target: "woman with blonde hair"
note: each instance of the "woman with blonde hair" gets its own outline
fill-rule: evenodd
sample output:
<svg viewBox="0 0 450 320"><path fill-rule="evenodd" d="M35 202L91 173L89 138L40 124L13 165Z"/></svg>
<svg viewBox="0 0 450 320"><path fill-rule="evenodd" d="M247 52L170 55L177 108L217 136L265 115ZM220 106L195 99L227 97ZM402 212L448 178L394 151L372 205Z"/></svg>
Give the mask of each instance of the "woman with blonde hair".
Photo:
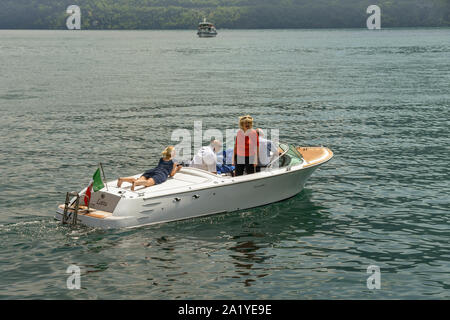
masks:
<svg viewBox="0 0 450 320"><path fill-rule="evenodd" d="M240 128L237 133L235 140L233 163L236 167L236 177L244 174L244 169L248 175L255 172L258 163L259 145L259 138L257 134L256 130L253 129L253 118L249 115L239 117L239 126Z"/></svg>
<svg viewBox="0 0 450 320"><path fill-rule="evenodd" d="M162 158L160 158L158 165L154 168L146 171L141 177L137 179L133 177L129 177L119 178L116 186L120 188L123 182L128 182L132 184L131 190L134 191L135 187L142 185L145 187L149 187L155 185L165 182L169 176L173 177L182 167L180 164L174 163L172 159L174 158L175 154L175 150L173 146L167 146L162 153Z"/></svg>

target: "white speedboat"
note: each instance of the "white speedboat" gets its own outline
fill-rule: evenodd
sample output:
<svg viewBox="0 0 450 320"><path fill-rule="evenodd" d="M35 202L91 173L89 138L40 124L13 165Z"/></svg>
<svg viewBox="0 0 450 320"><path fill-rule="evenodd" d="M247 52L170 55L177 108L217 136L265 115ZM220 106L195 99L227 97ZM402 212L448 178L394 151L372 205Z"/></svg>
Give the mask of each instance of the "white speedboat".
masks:
<svg viewBox="0 0 450 320"><path fill-rule="evenodd" d="M279 152L272 160L269 166L260 172L236 177L229 175L219 175L198 169L187 167L182 168L174 177L169 177L167 181L159 185L148 187L136 187L135 191L130 190L131 184L124 182L121 188L117 188L117 180L106 183L103 189L92 193L89 207L62 204L58 206L56 218L62 220L94 227L105 228L126 228L144 226L240 210L269 204L290 198L302 191L307 180L314 171L333 157L332 151L325 147L295 147L284 144L279 144ZM86 189L78 193L82 196ZM136 178L142 175L137 173Z"/></svg>
<svg viewBox="0 0 450 320"><path fill-rule="evenodd" d="M217 35L217 31L215 27L212 23L206 21L206 18L204 18L203 22L200 22L198 26L198 28L197 35L200 37L214 37Z"/></svg>

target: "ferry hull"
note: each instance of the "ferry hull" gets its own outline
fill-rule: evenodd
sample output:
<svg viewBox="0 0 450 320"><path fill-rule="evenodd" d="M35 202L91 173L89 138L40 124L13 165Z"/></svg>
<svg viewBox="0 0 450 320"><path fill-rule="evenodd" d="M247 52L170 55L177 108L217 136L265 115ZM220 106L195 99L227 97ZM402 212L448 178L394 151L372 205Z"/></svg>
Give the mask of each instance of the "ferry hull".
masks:
<svg viewBox="0 0 450 320"><path fill-rule="evenodd" d="M207 38L216 37L217 35L217 33L212 33L200 32L196 34L201 38Z"/></svg>

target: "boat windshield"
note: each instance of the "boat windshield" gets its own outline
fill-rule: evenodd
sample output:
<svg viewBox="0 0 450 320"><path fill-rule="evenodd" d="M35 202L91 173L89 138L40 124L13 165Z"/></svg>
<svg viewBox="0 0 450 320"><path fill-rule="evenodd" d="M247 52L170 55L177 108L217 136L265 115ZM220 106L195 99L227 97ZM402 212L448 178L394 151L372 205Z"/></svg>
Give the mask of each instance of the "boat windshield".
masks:
<svg viewBox="0 0 450 320"><path fill-rule="evenodd" d="M285 154L287 155L291 158L290 165L295 165L299 164L303 162L303 158L299 151L292 145L289 145L289 149L287 153Z"/></svg>
<svg viewBox="0 0 450 320"><path fill-rule="evenodd" d="M303 162L303 158L302 156L294 146L282 143L278 144L279 151L281 154L278 159L275 159L275 161L279 161L278 164L279 167L283 167L295 165L299 164Z"/></svg>

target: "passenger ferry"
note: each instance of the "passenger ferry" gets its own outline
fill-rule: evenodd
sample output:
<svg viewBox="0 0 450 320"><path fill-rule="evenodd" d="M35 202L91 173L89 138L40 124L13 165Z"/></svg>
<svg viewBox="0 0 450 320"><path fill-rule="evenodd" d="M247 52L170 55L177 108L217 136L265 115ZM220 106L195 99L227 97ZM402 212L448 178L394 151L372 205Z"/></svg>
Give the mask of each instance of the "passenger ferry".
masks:
<svg viewBox="0 0 450 320"><path fill-rule="evenodd" d="M206 21L206 18L204 18L202 23L201 21L198 26L198 30L197 35L200 37L214 37L218 34L217 33L215 26L211 23Z"/></svg>

